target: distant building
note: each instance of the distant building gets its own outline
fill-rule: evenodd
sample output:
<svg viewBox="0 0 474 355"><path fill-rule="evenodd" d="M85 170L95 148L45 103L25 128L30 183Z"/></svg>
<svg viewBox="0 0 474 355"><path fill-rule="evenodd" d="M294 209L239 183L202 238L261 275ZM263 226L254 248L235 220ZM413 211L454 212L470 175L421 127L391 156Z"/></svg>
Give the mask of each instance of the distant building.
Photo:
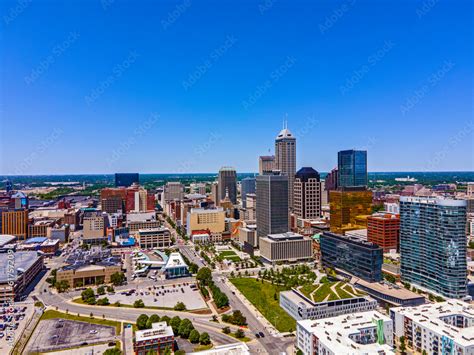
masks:
<svg viewBox="0 0 474 355"><path fill-rule="evenodd" d="M294 135L290 132L285 124L284 128L279 133L275 140L275 169L280 171L282 175L286 175L288 178L288 196L289 200L288 205L291 209L293 206L293 188L294 178L296 171L296 139Z"/></svg>
<svg viewBox="0 0 474 355"><path fill-rule="evenodd" d="M350 274L370 282L377 282L382 280L383 249L374 244L355 237L344 236L328 232L324 232L320 237L320 246L323 266L335 269L340 269Z"/></svg>
<svg viewBox="0 0 474 355"><path fill-rule="evenodd" d="M66 281L70 287L81 287L89 285L94 285L111 282L111 275L122 271L120 262L114 260L108 259L98 261L92 264L81 261L70 265L64 266L57 270L56 279L58 282L62 281Z"/></svg>
<svg viewBox="0 0 474 355"><path fill-rule="evenodd" d="M260 156L259 159L259 175L264 175L272 172L275 168L275 156L271 155L273 156Z"/></svg>
<svg viewBox="0 0 474 355"><path fill-rule="evenodd" d="M367 226L367 217L372 214L372 192L368 190L344 190L340 190L330 191L330 196L329 200L330 206L330 226L331 232L343 234L347 231L358 229L365 229Z"/></svg>
<svg viewBox="0 0 474 355"><path fill-rule="evenodd" d="M219 170L218 181L218 193L219 195L217 201L223 200L227 192L229 197L229 198L233 204L237 204L237 177L236 170L231 167L223 167Z"/></svg>
<svg viewBox="0 0 474 355"><path fill-rule="evenodd" d="M322 201L320 176L317 171L310 167L304 167L297 171L295 176L293 189L294 191L294 197L293 212L297 217L305 219L315 219L320 218L322 214L321 205Z"/></svg>
<svg viewBox="0 0 474 355"><path fill-rule="evenodd" d="M384 204L384 208L386 212L394 214L399 214L400 212L399 203L391 202L385 202Z"/></svg>
<svg viewBox="0 0 474 355"><path fill-rule="evenodd" d="M165 186L164 187L164 200L167 201L177 200L181 201L183 199L184 195L184 186L182 183L178 182L167 182Z"/></svg>
<svg viewBox="0 0 474 355"><path fill-rule="evenodd" d="M388 252L391 250L399 250L399 243L400 221L399 215L387 213L375 213L367 218L367 237L368 241L376 244L383 248L384 252Z"/></svg>
<svg viewBox="0 0 474 355"><path fill-rule="evenodd" d="M258 238L265 237L270 234L281 233L286 233L289 229L288 194L288 176L276 175L260 175L256 177L257 189L256 213L257 231Z"/></svg>
<svg viewBox="0 0 474 355"><path fill-rule="evenodd" d="M400 242L401 272L402 280L427 289L448 298L464 298L467 294L466 230L466 201L438 198L400 197Z"/></svg>
<svg viewBox="0 0 474 355"><path fill-rule="evenodd" d="M256 225L246 225L248 226L239 228L239 242L242 246L243 244L248 243L254 247L254 248L258 247L258 240L256 230Z"/></svg>
<svg viewBox="0 0 474 355"><path fill-rule="evenodd" d="M8 234L16 236L20 240L26 240L28 237L28 209L21 209L19 210L4 211L1 213L2 225L2 234Z"/></svg>
<svg viewBox="0 0 474 355"><path fill-rule="evenodd" d="M328 191L337 190L338 186L338 170L337 168L333 168L327 175L325 179L325 187L326 191Z"/></svg>
<svg viewBox="0 0 474 355"><path fill-rule="evenodd" d="M474 306L462 301L452 299L445 302L428 304L415 307L402 307L390 309L390 316L394 323L394 336L399 340L403 335L407 347L408 353L445 354L474 354Z"/></svg>
<svg viewBox="0 0 474 355"><path fill-rule="evenodd" d="M312 257L312 242L311 238L292 232L285 232L287 233L275 234L269 234L268 236L259 238L260 256L271 263L275 263L281 261L293 262L297 261L310 260Z"/></svg>
<svg viewBox="0 0 474 355"><path fill-rule="evenodd" d="M13 258L7 253L0 253L0 304L9 304L15 301L19 301L22 295L25 290L42 270L43 268L43 257L39 255L36 251L18 251L12 254ZM11 261L8 260L13 260L14 265L13 273L11 269Z"/></svg>
<svg viewBox="0 0 474 355"><path fill-rule="evenodd" d="M369 297L355 297L329 301L315 302L310 299L297 290L293 288L292 290L280 292L280 307L288 313L293 318L298 321L299 320L311 319L312 320L328 318L351 313L363 312L377 309L378 304L376 300Z"/></svg>
<svg viewBox="0 0 474 355"><path fill-rule="evenodd" d="M116 173L115 176L115 187L128 187L134 184L139 184L139 174L137 173Z"/></svg>
<svg viewBox="0 0 474 355"><path fill-rule="evenodd" d="M169 229L165 228L156 228L154 229L140 229L138 232L138 244L141 249L163 249L168 248L172 245L171 236Z"/></svg>
<svg viewBox="0 0 474 355"><path fill-rule="evenodd" d="M329 319L313 320L302 320L297 322L296 346L301 350L304 355L322 354L333 355L366 354L377 354L394 355L393 344L393 323L391 319L385 315L376 311L370 311L338 316Z"/></svg>
<svg viewBox="0 0 474 355"><path fill-rule="evenodd" d="M207 209L203 208L192 208L187 216L187 235L191 236L193 231L200 230L209 230L211 237L212 241L217 241L221 239L222 235L225 231L225 211L221 207L217 208L211 208Z"/></svg>
<svg viewBox="0 0 474 355"><path fill-rule="evenodd" d="M348 187L359 187L364 188L368 186L367 163L367 151L357 150L338 151L338 188L341 187L345 188Z"/></svg>
<svg viewBox="0 0 474 355"><path fill-rule="evenodd" d="M120 213L124 212L124 200L119 196L112 196L110 197L101 199L101 207L102 211L109 213Z"/></svg>
<svg viewBox="0 0 474 355"><path fill-rule="evenodd" d="M105 223L105 219L101 212L96 213L92 212L87 214L83 219L83 242L90 244L97 244L106 241L105 230L106 226Z"/></svg>
<svg viewBox="0 0 474 355"><path fill-rule="evenodd" d="M256 179L253 177L247 177L241 180L241 193L242 207L246 209L247 195L250 194L255 194L256 190Z"/></svg>
<svg viewBox="0 0 474 355"><path fill-rule="evenodd" d="M240 217L244 220L247 221L255 221L256 219L256 194L247 193L246 198L246 207L244 208Z"/></svg>
<svg viewBox="0 0 474 355"><path fill-rule="evenodd" d="M218 204L219 200L219 189L218 182L216 181L211 183L211 195L212 199L216 205Z"/></svg>
<svg viewBox="0 0 474 355"><path fill-rule="evenodd" d="M167 348L171 351L174 351L174 334L171 326L168 326L166 322L159 322L155 323L152 323L152 329L138 330L135 333L133 348L136 355L145 355L152 353L160 354L164 353Z"/></svg>

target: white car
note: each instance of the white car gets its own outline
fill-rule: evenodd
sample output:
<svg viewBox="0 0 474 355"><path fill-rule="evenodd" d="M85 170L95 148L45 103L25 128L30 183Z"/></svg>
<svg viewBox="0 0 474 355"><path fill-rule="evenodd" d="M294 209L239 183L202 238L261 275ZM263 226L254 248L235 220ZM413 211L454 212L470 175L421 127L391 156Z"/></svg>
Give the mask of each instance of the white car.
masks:
<svg viewBox="0 0 474 355"><path fill-rule="evenodd" d="M92 334L96 334L99 332L96 330L90 330L90 332L88 333Z"/></svg>

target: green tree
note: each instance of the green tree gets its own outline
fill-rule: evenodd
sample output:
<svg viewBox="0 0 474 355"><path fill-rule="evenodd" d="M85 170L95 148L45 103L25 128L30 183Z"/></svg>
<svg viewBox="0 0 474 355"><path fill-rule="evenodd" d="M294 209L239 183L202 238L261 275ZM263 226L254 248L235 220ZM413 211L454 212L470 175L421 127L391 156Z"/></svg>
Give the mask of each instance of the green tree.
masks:
<svg viewBox="0 0 474 355"><path fill-rule="evenodd" d="M189 272L192 274L196 274L198 272L199 268L197 264L193 263L192 263L190 264L189 265Z"/></svg>
<svg viewBox="0 0 474 355"><path fill-rule="evenodd" d="M190 332L189 336L189 340L190 342L196 344L194 343L199 343L200 337L200 333L195 329L194 329Z"/></svg>
<svg viewBox="0 0 474 355"><path fill-rule="evenodd" d="M402 354L405 354L406 353L406 349L405 338L406 337L402 336L399 339L400 343L399 345L399 349Z"/></svg>
<svg viewBox="0 0 474 355"><path fill-rule="evenodd" d="M198 281L199 281L204 285L209 285L212 281L212 273L210 269L206 267L202 267L198 272L196 277Z"/></svg>
<svg viewBox="0 0 474 355"><path fill-rule="evenodd" d="M136 308L144 308L145 306L145 305L142 299L140 299L136 300L133 304L133 307Z"/></svg>
<svg viewBox="0 0 474 355"><path fill-rule="evenodd" d="M172 328L173 329L173 333L177 335L178 333L179 335L179 329L181 322L181 321L180 317L176 316L170 320L169 324Z"/></svg>
<svg viewBox="0 0 474 355"><path fill-rule="evenodd" d="M87 288L87 289L81 292L81 297L83 301L85 301L90 298L95 296L94 290L91 288Z"/></svg>
<svg viewBox="0 0 474 355"><path fill-rule="evenodd" d="M245 337L245 335L244 331L240 328L236 330L235 333L234 332L236 338L240 339Z"/></svg>
<svg viewBox="0 0 474 355"><path fill-rule="evenodd" d="M210 337L208 333L206 332L202 332L204 333L201 333L199 341L201 345L207 345L211 343Z"/></svg>
<svg viewBox="0 0 474 355"><path fill-rule="evenodd" d="M159 319L163 322L166 322L168 326L170 323L170 318L168 316L164 316Z"/></svg>
<svg viewBox="0 0 474 355"><path fill-rule="evenodd" d="M104 306L106 306L110 304L109 299L106 297L102 298L97 300L97 305Z"/></svg>
<svg viewBox="0 0 474 355"><path fill-rule="evenodd" d="M222 331L224 334L230 334L231 331L229 327L227 326L223 328Z"/></svg>
<svg viewBox="0 0 474 355"><path fill-rule="evenodd" d="M122 351L120 349L116 348L111 348L113 349L109 349L105 350L104 355L122 355Z"/></svg>
<svg viewBox="0 0 474 355"><path fill-rule="evenodd" d="M125 274L122 272L116 272L110 276L111 283L116 286L122 285L125 282L126 278Z"/></svg>
<svg viewBox="0 0 474 355"><path fill-rule="evenodd" d="M182 302L177 302L175 306L174 305L174 310L177 311L185 311L186 309L186 307L184 303Z"/></svg>
<svg viewBox="0 0 474 355"><path fill-rule="evenodd" d="M107 287L107 292L111 293L114 292L114 287L110 285L108 286Z"/></svg>
<svg viewBox="0 0 474 355"><path fill-rule="evenodd" d="M100 295L104 295L105 293L105 287L103 286L101 286L97 288L97 294Z"/></svg>
<svg viewBox="0 0 474 355"><path fill-rule="evenodd" d="M140 330L147 329L147 322L149 318L148 315L144 314L142 314L137 318L136 322L137 328Z"/></svg>
<svg viewBox="0 0 474 355"><path fill-rule="evenodd" d="M186 339L189 337L190 333L194 328L194 327L189 319L183 319L180 323L179 329L178 330L179 334L182 338Z"/></svg>
<svg viewBox="0 0 474 355"><path fill-rule="evenodd" d="M61 293L67 291L70 287L69 283L65 280L63 280L59 282L54 283L59 293Z"/></svg>

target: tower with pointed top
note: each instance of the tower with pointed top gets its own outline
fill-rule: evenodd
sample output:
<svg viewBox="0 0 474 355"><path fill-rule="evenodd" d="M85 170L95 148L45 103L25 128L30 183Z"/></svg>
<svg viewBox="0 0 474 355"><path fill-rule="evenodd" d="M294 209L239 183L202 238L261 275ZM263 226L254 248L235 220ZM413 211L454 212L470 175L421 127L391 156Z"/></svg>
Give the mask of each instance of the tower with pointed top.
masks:
<svg viewBox="0 0 474 355"><path fill-rule="evenodd" d="M283 128L275 139L275 169L280 171L281 174L288 176L288 187L289 207L293 209L293 185L296 172L296 139L287 127L287 122L285 119Z"/></svg>

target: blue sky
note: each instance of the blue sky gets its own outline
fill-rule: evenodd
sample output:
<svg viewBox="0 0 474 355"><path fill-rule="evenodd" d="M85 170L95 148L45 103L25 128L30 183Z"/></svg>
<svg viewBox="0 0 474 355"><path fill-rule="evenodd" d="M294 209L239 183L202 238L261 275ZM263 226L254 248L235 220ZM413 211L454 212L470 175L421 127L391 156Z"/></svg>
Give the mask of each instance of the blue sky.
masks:
<svg viewBox="0 0 474 355"><path fill-rule="evenodd" d="M364 1L360 0L336 1L129 1L109 0L53 1L1 1L0 85L0 174L111 173L116 171L161 172L212 172L228 164L243 172L257 171L258 156L273 151L274 140L286 116L290 128L297 137L298 167L311 166L322 172L335 167L338 149L368 148L369 171L474 170L473 59L473 6L471 1Z"/></svg>

